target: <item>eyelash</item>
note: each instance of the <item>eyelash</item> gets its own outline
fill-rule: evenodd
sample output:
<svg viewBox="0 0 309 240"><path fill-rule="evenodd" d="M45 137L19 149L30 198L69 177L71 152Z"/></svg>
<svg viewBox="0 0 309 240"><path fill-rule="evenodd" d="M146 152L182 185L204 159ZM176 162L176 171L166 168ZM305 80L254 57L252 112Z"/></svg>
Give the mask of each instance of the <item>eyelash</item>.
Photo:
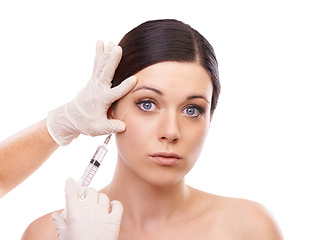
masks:
<svg viewBox="0 0 309 240"><path fill-rule="evenodd" d="M196 109L198 111L198 115L197 116L193 116L187 115L194 118L196 118L201 117L206 111L206 109L200 106L196 105L189 105L185 107L183 111L183 112L187 109L192 108Z"/></svg>
<svg viewBox="0 0 309 240"><path fill-rule="evenodd" d="M150 112L152 110L146 110L142 108L142 104L146 103L150 103L156 105L157 105L155 101L151 99L142 99L138 101L137 100L136 104L141 110L146 112Z"/></svg>
<svg viewBox="0 0 309 240"><path fill-rule="evenodd" d="M183 112L187 109L192 108L198 111L198 115L194 116L192 116L185 114L188 116L193 118L197 118L203 115L206 111L206 109L198 105L190 105L186 106L183 110ZM151 109L149 110L143 109L142 104L147 103L153 104L156 105L158 104L153 100L151 99L142 99L138 101L137 100L136 104L141 110L146 112L150 112L152 111Z"/></svg>

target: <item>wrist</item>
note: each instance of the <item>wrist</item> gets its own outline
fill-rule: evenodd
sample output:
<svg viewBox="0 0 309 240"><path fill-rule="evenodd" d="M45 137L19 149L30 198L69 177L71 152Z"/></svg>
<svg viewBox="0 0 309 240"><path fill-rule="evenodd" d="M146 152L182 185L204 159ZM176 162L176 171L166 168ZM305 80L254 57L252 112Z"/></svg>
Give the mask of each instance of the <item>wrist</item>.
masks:
<svg viewBox="0 0 309 240"><path fill-rule="evenodd" d="M58 145L63 146L67 145L73 141L73 139L78 137L80 133L76 130L74 126L68 118L66 112L67 104L65 104L49 112L47 118L47 129L50 135L53 139Z"/></svg>

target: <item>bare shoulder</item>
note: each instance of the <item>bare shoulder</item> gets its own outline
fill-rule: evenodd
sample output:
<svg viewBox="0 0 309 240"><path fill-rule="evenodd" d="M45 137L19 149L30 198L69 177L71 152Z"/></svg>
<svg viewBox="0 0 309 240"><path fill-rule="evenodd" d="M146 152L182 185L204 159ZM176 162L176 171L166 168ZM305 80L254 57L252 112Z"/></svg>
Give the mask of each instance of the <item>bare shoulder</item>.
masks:
<svg viewBox="0 0 309 240"><path fill-rule="evenodd" d="M204 214L205 223L211 223L210 225L214 236L217 236L219 232L222 239L234 239L241 240L241 239L248 240L282 240L283 238L281 233L278 227L270 213L264 206L256 202L243 199L225 197L202 192L197 190L200 200L206 204L200 209L204 209ZM209 229L209 225L205 226Z"/></svg>
<svg viewBox="0 0 309 240"><path fill-rule="evenodd" d="M240 239L249 239L256 240L254 239L275 240L279 240L283 239L280 231L278 227L270 213L264 206L256 202L251 201L243 199L227 198L227 207L226 209L227 217L231 222L231 231Z"/></svg>
<svg viewBox="0 0 309 240"><path fill-rule="evenodd" d="M52 212L41 217L31 223L27 228L24 233L22 237L22 240L37 240L35 239L42 240L40 239L49 240L58 240L57 234L54 225L52 217L53 212ZM61 210L57 212L61 213Z"/></svg>

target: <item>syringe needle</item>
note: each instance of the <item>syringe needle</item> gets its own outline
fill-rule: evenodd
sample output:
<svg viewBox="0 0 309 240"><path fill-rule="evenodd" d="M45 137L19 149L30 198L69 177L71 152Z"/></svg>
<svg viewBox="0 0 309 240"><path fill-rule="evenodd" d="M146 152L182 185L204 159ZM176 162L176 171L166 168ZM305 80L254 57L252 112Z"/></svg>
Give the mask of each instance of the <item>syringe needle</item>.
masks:
<svg viewBox="0 0 309 240"><path fill-rule="evenodd" d="M113 133L109 134L107 138L105 139L104 144L106 144L106 146L109 142L111 138L112 134Z"/></svg>

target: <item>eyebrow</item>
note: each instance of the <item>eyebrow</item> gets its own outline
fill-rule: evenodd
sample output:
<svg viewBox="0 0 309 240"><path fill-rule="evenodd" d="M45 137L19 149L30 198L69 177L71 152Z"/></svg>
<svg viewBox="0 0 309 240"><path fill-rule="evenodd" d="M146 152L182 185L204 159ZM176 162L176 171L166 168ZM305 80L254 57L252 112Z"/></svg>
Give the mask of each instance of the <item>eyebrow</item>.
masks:
<svg viewBox="0 0 309 240"><path fill-rule="evenodd" d="M203 99L209 103L210 105L210 101L205 97L201 95L195 95L187 97L187 100L196 99Z"/></svg>
<svg viewBox="0 0 309 240"><path fill-rule="evenodd" d="M132 93L140 90L148 90L153 91L159 95L161 95L162 97L163 93L161 91L155 88L150 87L146 86L142 86L138 88L137 88L132 91ZM185 99L187 100L196 99L203 99L209 103L210 105L210 101L205 97L201 95L191 95L193 96L189 96Z"/></svg>
<svg viewBox="0 0 309 240"><path fill-rule="evenodd" d="M155 88L145 86L141 86L143 87L140 87L132 91L133 92L135 92L139 90L149 90L153 91L158 94L161 95L163 95L163 93L159 90Z"/></svg>

